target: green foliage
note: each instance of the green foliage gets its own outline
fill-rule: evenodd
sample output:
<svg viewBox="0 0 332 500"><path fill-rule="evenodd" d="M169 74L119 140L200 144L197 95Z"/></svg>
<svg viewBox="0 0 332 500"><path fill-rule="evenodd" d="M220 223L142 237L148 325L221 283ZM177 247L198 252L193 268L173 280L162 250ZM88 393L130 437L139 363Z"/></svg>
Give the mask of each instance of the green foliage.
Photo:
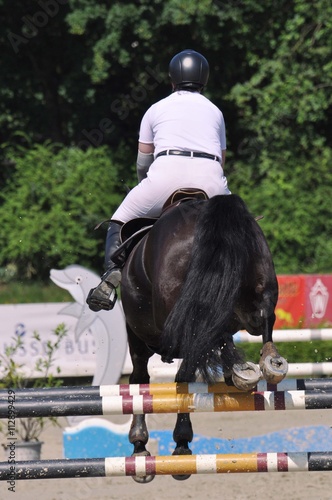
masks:
<svg viewBox="0 0 332 500"><path fill-rule="evenodd" d="M20 278L36 276L47 279L51 268L63 267L77 262L87 266L92 262L98 253L102 254L104 234L102 230L96 234L93 230L96 223L109 218L120 200L120 196L113 194L116 184L116 171L112 163L108 149L104 146L97 149L89 148L84 152L77 148L66 148L50 144L35 144L28 147L9 147L6 154L8 159L15 165L13 174L1 193L0 218L2 222L2 229L0 237L0 265L4 266L10 262L18 267Z"/></svg>
<svg viewBox="0 0 332 500"><path fill-rule="evenodd" d="M331 169L332 149L326 148L321 150L321 154L308 160L304 158L288 158L275 170L273 161L265 157L260 165L265 168L265 175L256 186L251 186L256 196L252 196L248 185L243 189L240 183L238 191L243 194L254 215L263 214L264 218L260 223L269 243L276 267L277 273L304 273L331 272L332 254L332 242L331 196L332 174Z"/></svg>
<svg viewBox="0 0 332 500"><path fill-rule="evenodd" d="M329 132L329 112L332 102L331 88L332 76L331 54L332 38L332 5L324 0L313 2L293 1L292 14L288 12L284 27L276 32L273 41L275 47L264 54L259 54L256 46L252 48L250 57L251 65L255 70L250 78L233 86L230 96L242 110L242 124L248 132L254 134L254 149L262 149L276 160L283 160L283 154L307 156L316 148L320 149L328 142L331 146L331 136Z"/></svg>
<svg viewBox="0 0 332 500"><path fill-rule="evenodd" d="M36 359L33 370L38 376L30 386L34 388L53 387L58 387L62 385L62 380L54 376L50 369L54 367L55 355L59 348L63 339L68 334L64 324L60 324L54 331L55 341L48 340L45 345L37 331L33 335L36 342L43 345L43 349L44 355ZM0 384L0 388L7 389L9 395L15 395L15 390L27 387L29 380L29 374L27 374L23 364L19 364L14 358L24 346L24 340L19 336L12 338L12 344L7 347L4 353L0 354L0 371L2 376ZM15 435L19 436L22 441L30 441L38 439L46 424L50 423L54 425L59 425L57 417L44 417L14 418L15 424ZM0 425L0 432L7 436L7 430L4 425ZM56 367L56 373L60 374L60 368Z"/></svg>
<svg viewBox="0 0 332 500"><path fill-rule="evenodd" d="M12 281L8 283L0 285L0 304L13 304L59 302L72 302L72 297L68 291L61 288L49 280L49 282L33 281L29 280L25 281L19 280L21 281Z"/></svg>
<svg viewBox="0 0 332 500"><path fill-rule="evenodd" d="M276 346L280 354L290 363L313 363L332 362L332 341L311 341L309 342L291 342L277 343ZM239 346L245 354L247 360L257 363L259 362L259 357L261 348L260 344L243 343ZM287 331L285 331L285 336L287 335Z"/></svg>
<svg viewBox="0 0 332 500"><path fill-rule="evenodd" d="M332 258L331 190L332 180L331 162L332 158L331 145L332 66L331 61L332 33L332 5L324 0L316 2L295 1L288 4L284 26L279 26L264 52L255 44L251 47L249 58L252 74L247 80L233 86L228 97L242 111L238 122L243 129L243 137L236 155L237 162L231 175L231 188L243 195L253 212L265 214L265 218L261 225L268 239L276 265L277 273L300 273L331 272Z"/></svg>
<svg viewBox="0 0 332 500"><path fill-rule="evenodd" d="M16 0L14 10L10 0L0 0L0 13L5 22L0 26L0 42L4 48L0 62L0 120L2 141L22 142L15 134L20 129L29 138L31 153L19 153L31 173L34 161L45 166L33 182L19 165L18 152L0 151L0 187L5 186L1 204L9 208L9 215L4 214L5 230L1 232L0 266L16 263L30 275L41 270L44 278L48 267L70 261L101 268L102 239L87 233L87 226L109 216L124 192L117 183L120 179L132 187L139 124L143 114L152 103L169 94L168 64L173 54L185 48L193 48L205 54L210 63L210 78L205 94L223 110L226 122L228 147L226 169L231 191L242 195L252 211L265 216L262 225L272 249L278 273L331 272L331 209L329 205L331 180L332 36L332 4L327 0L286 0L258 2L254 0L206 0L199 2L188 0L140 0L110 1L72 0L62 5L52 2L56 7L53 13L45 11L44 2ZM101 169L102 157L105 159L104 175L91 169L80 178L77 166L70 177L76 185L71 185L63 164L95 162ZM81 196L79 187L85 180L94 186L99 181L99 191L91 190L91 197ZM49 145L44 142L67 144L68 150ZM14 192L18 188L26 203L21 202ZM21 186L17 177L23 176L28 187ZM52 204L46 193L50 184L53 198ZM87 157L81 157L78 149L86 149ZM55 161L60 163L54 176ZM31 214L22 218L22 210ZM76 195L82 203L72 201ZM46 181L52 165L52 176Z"/></svg>

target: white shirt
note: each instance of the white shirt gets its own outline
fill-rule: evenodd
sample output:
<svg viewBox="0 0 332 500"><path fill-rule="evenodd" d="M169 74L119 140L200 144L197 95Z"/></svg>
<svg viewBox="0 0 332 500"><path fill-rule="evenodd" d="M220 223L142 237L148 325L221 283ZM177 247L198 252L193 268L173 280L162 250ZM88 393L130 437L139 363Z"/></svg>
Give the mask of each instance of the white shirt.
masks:
<svg viewBox="0 0 332 500"><path fill-rule="evenodd" d="M176 91L166 98L161 100L150 107L145 114L142 119L139 136L139 142L155 145L155 156L163 150L172 149L195 151L204 152L221 157L221 151L226 149L226 139L224 118L222 112L209 100L198 92L180 91Z"/></svg>

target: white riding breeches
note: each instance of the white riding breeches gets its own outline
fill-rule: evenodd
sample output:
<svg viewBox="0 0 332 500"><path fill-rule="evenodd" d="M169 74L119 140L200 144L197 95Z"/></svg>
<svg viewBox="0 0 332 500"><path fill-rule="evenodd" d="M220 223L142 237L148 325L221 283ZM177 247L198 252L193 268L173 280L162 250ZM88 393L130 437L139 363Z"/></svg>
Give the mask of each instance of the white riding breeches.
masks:
<svg viewBox="0 0 332 500"><path fill-rule="evenodd" d="M222 168L219 162L210 159L170 156L163 156L156 159L151 165L146 178L144 179L130 191L112 217L112 219L125 223L132 219L140 217L159 217L165 202L174 191L181 188L190 188L201 189L205 191L209 198L219 194L224 195L231 194L227 185L227 181Z"/></svg>

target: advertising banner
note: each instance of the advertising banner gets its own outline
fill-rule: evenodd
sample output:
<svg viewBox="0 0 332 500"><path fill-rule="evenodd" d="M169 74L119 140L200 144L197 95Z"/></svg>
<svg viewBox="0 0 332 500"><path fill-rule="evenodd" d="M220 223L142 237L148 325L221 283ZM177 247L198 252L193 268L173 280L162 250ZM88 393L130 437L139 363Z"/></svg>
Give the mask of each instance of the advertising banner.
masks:
<svg viewBox="0 0 332 500"><path fill-rule="evenodd" d="M279 294L279 298L275 312L276 314L276 318L275 329L278 329L286 327L294 327L299 328L303 321L305 312L305 300L304 291L305 289L303 277L295 275L293 276L278 276Z"/></svg>
<svg viewBox="0 0 332 500"><path fill-rule="evenodd" d="M6 347L15 344L15 337L21 337L23 344L14 359L19 364L24 366L27 378L38 376L33 370L36 360L44 356L47 342L55 343L56 337L52 333L60 323L64 323L67 330L67 334L61 343L59 349L55 354L54 365L49 372L56 374L56 368L61 367L60 377L93 376L96 370L96 342L90 329L83 331L79 339L75 339L75 328L78 319L61 313L68 303L45 303L41 304L0 305L1 324L0 337L0 351L4 354ZM37 332L41 339L39 343L34 337L34 332Z"/></svg>
<svg viewBox="0 0 332 500"><path fill-rule="evenodd" d="M332 325L332 275L313 274L311 275L278 275L279 293L279 298L276 309L276 318L275 329L285 328L311 328L328 327Z"/></svg>
<svg viewBox="0 0 332 500"><path fill-rule="evenodd" d="M306 299L305 322L308 327L328 326L332 325L332 275L309 275L305 277L305 293Z"/></svg>

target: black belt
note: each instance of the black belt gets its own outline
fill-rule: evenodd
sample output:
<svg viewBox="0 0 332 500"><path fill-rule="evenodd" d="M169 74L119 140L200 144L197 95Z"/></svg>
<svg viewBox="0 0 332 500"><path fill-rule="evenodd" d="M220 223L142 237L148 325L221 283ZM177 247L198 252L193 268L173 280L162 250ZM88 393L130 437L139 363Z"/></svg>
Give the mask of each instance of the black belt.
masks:
<svg viewBox="0 0 332 500"><path fill-rule="evenodd" d="M214 160L220 162L220 158L217 156L202 152L185 151L179 150L164 150L157 154L156 157L157 158L161 156L169 155L184 156L189 157L204 158Z"/></svg>

